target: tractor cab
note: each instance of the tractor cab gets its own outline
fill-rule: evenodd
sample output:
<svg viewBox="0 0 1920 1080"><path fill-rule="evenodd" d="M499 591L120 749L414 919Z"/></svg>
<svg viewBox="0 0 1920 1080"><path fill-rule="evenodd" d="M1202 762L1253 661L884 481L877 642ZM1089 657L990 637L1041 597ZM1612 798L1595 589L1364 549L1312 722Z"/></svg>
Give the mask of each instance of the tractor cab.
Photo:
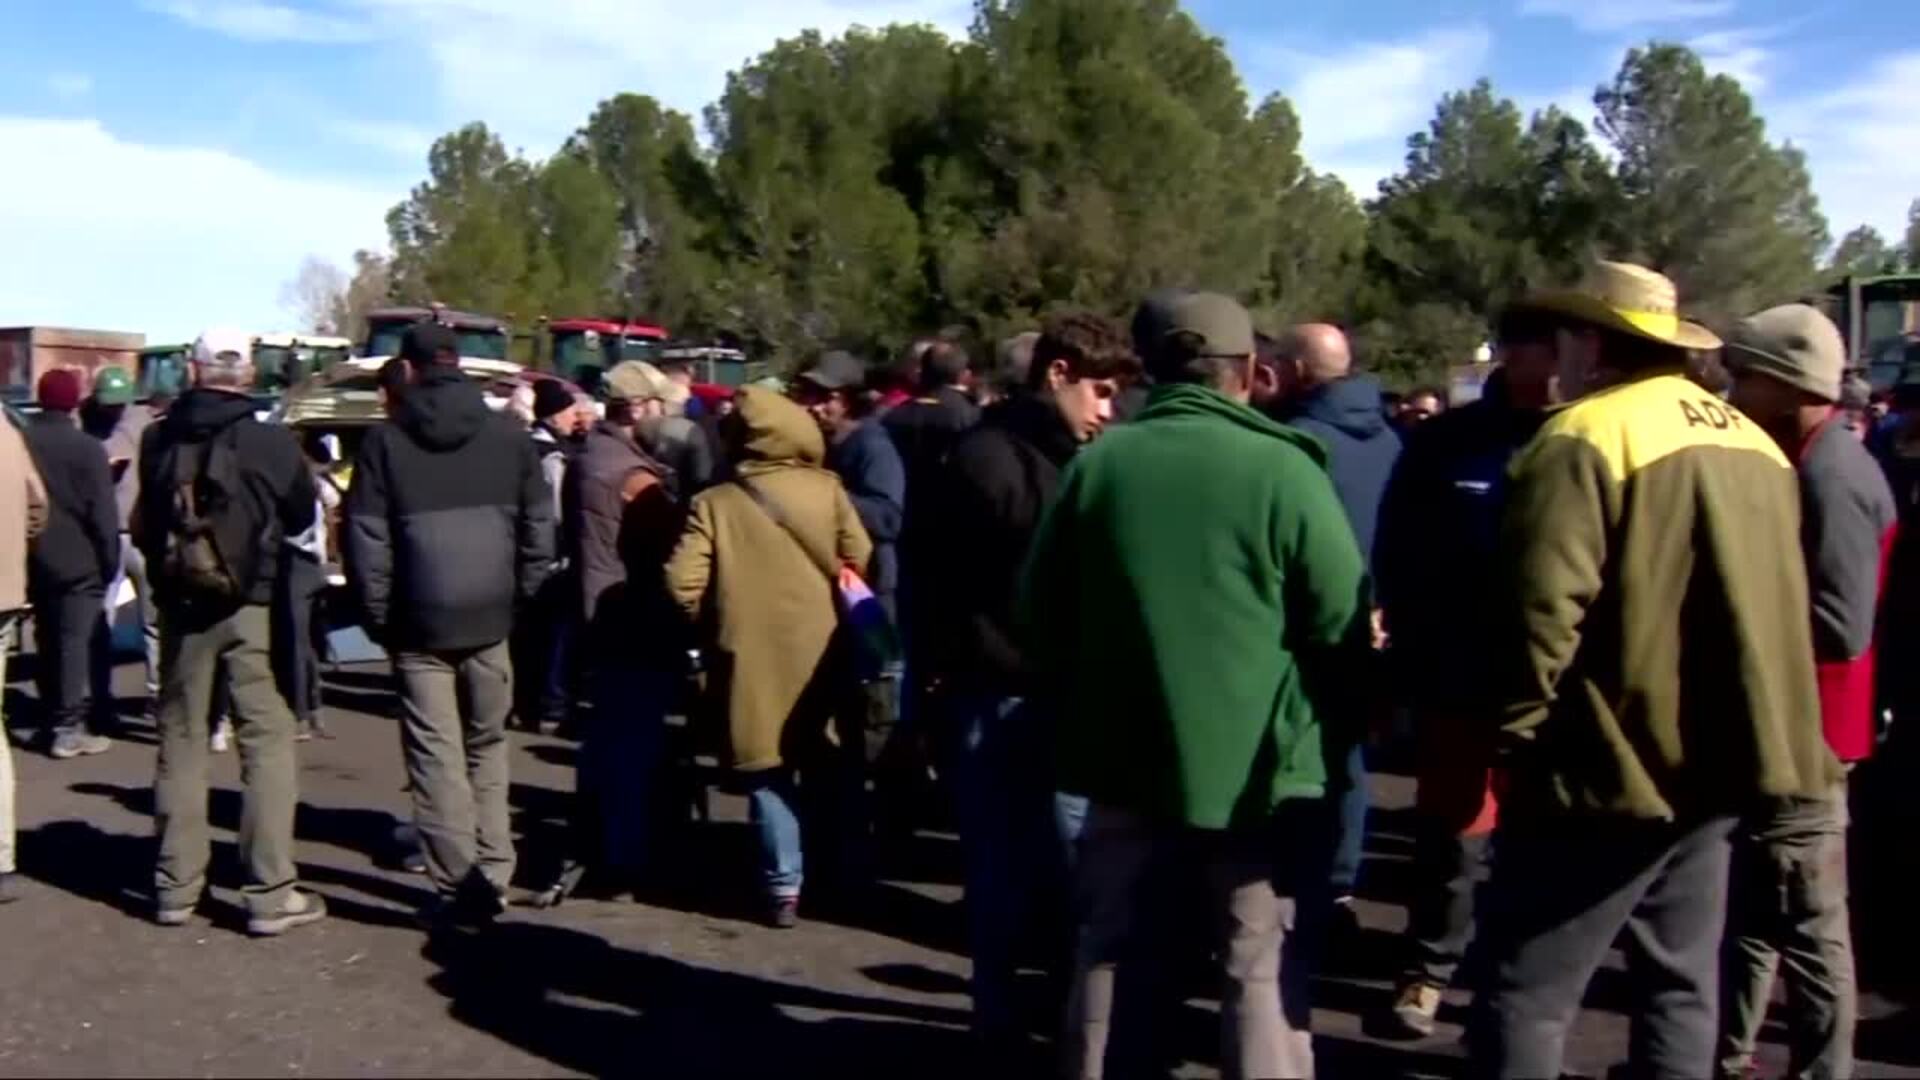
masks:
<svg viewBox="0 0 1920 1080"><path fill-rule="evenodd" d="M663 349L657 363L664 367L684 367L690 371L693 383L737 389L762 377L765 365L751 362L742 350L714 345L674 344Z"/></svg>
<svg viewBox="0 0 1920 1080"><path fill-rule="evenodd" d="M312 376L323 372L351 354L351 342L344 338L302 334L275 333L258 335L254 341L253 358L257 393L270 397L277 397Z"/></svg>
<svg viewBox="0 0 1920 1080"><path fill-rule="evenodd" d="M137 393L140 400L149 402L155 399L167 401L177 398L188 388L190 343L179 343L144 347L139 351L137 359Z"/></svg>
<svg viewBox="0 0 1920 1080"><path fill-rule="evenodd" d="M1848 345L1848 368L1862 373L1876 391L1887 390L1904 379L1908 344L1920 339L1920 273L1872 276L1851 276L1829 288L1829 305Z"/></svg>
<svg viewBox="0 0 1920 1080"><path fill-rule="evenodd" d="M572 382L591 393L597 393L606 370L626 360L657 362L668 335L665 329L650 324L588 319L562 319L548 321L548 367L552 373Z"/></svg>
<svg viewBox="0 0 1920 1080"><path fill-rule="evenodd" d="M362 345L361 356L373 358L391 357L398 354L401 339L408 327L423 321L434 321L453 330L458 342L458 355L464 359L507 361L510 341L509 328L504 321L490 316L458 311L436 304L423 307L401 307L378 309L369 313L367 339Z"/></svg>

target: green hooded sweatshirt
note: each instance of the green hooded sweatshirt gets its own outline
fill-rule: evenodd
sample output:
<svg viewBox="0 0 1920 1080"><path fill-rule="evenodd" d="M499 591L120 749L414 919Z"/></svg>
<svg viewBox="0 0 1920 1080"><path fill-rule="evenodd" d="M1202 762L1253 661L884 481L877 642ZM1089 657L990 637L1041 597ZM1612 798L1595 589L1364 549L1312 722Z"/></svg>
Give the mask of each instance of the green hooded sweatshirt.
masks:
<svg viewBox="0 0 1920 1080"><path fill-rule="evenodd" d="M1059 785L1104 804L1199 828L1251 827L1267 820L1281 800L1325 794L1328 756L1352 737L1344 727L1323 740L1324 725L1358 719L1333 698L1353 692L1349 665L1365 648L1364 563L1325 469L1325 451L1317 441L1204 387L1174 384L1156 389L1136 421L1112 430L1079 455L1063 476L1059 496L1038 530L1027 566L1021 607L1028 645L1059 726Z"/></svg>

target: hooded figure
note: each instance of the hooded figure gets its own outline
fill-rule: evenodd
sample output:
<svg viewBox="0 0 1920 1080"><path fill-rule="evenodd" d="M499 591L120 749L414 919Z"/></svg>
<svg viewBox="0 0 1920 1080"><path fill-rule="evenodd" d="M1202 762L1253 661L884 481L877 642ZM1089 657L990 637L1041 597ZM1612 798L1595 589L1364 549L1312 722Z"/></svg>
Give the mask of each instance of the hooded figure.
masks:
<svg viewBox="0 0 1920 1080"><path fill-rule="evenodd" d="M343 546L350 577L370 628L389 648L435 650L480 648L507 638L517 603L531 599L551 568L554 552L553 500L531 441L509 420L489 410L479 385L451 365L428 366L409 390L394 422L373 429L363 445L347 500L347 524Z"/></svg>
<svg viewBox="0 0 1920 1080"><path fill-rule="evenodd" d="M707 490L694 500L686 530L667 567L667 588L686 616L710 626L715 654L709 661L716 690L724 698L733 766L747 772L772 769L783 764L783 737L804 693L820 676L838 620L833 593L817 559L799 546L803 542L864 574L873 546L837 476L824 468L825 444L817 424L802 408L770 390L750 386L739 393L737 410L722 430L739 480ZM783 528L749 492L749 485L787 520Z"/></svg>
<svg viewBox="0 0 1920 1080"><path fill-rule="evenodd" d="M1401 449L1401 439L1388 422L1383 409L1380 384L1374 376L1362 374L1349 376L1315 387L1302 398L1290 425L1318 437L1329 450L1329 471L1362 553L1371 560L1379 509Z"/></svg>

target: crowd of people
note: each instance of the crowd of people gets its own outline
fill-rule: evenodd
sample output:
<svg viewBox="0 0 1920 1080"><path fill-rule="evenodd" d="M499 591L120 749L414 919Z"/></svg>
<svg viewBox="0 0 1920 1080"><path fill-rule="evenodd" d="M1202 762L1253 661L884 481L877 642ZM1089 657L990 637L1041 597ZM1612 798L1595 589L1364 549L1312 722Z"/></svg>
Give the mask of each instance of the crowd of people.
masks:
<svg viewBox="0 0 1920 1080"><path fill-rule="evenodd" d="M1310 976L1357 917L1371 755L1396 722L1411 732L1419 825L1402 979L1381 1019L1407 1038L1433 1034L1443 994L1458 977L1475 992L1468 1051L1478 1075L1557 1076L1583 992L1617 941L1626 954L1635 1074L1746 1076L1779 970L1793 1075L1848 1076L1857 1008L1846 898L1847 769L1872 754L1904 682L1876 672L1876 644L1907 632L1884 588L1905 566L1896 528L1920 489L1920 426L1872 424L1831 320L1801 304L1755 313L1722 338L1684 319L1671 281L1638 265L1599 262L1577 287L1532 293L1498 318L1484 395L1455 409L1433 388L1389 398L1333 325L1299 324L1269 338L1230 296L1158 291L1141 301L1130 328L1095 312L1058 313L977 367L954 338L928 338L885 367L837 350L808 358L785 387L741 387L724 414L695 414L684 379L632 360L607 371L597 408L553 380L535 383L519 424L461 370L451 331L416 324L380 377L389 418L366 434L342 495L289 430L255 419L246 341L212 330L193 347L194 387L148 424L123 377L48 373L26 438L0 424L0 641L31 606L38 640L44 746L57 759L106 749L106 588L128 581L141 604L157 753L154 919L188 924L206 896L208 759L214 724L230 715L244 784L239 844L250 933L275 936L326 916L294 865L295 740L318 723L312 679L288 691L285 638L310 642L311 587L285 584L336 535L357 620L390 655L430 927L478 927L505 912L517 862L508 809L510 724L563 729L582 741L576 817L559 877L532 894L557 903L585 881L632 890L657 873L676 780L670 714L714 746L751 813L765 920L788 928L813 904L858 903L888 840L939 798L959 827L976 1033L984 1053L1014 1055L1030 1036L1015 977L1030 962L1057 976L1063 1073L1119 1076L1154 1061L1176 951L1207 957L1218 977L1222 1070L1230 1077L1311 1076ZM12 897L11 772L0 785L0 899ZM1724 397L1685 376L1697 355L1717 355L1731 383ZM1210 939L1173 932L1201 911Z"/></svg>

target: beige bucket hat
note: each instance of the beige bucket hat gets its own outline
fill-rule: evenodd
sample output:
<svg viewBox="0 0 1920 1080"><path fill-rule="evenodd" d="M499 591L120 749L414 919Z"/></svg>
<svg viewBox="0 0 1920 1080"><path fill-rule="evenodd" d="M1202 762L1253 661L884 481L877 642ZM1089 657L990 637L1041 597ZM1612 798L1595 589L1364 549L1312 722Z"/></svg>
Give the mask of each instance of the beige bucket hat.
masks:
<svg viewBox="0 0 1920 1080"><path fill-rule="evenodd" d="M1677 289L1669 277L1647 268L1630 263L1599 261L1592 265L1578 285L1569 289L1546 290L1529 295L1518 305L1525 309L1563 314L1598 326L1680 348L1694 350L1720 349L1723 341L1709 329L1679 317Z"/></svg>

